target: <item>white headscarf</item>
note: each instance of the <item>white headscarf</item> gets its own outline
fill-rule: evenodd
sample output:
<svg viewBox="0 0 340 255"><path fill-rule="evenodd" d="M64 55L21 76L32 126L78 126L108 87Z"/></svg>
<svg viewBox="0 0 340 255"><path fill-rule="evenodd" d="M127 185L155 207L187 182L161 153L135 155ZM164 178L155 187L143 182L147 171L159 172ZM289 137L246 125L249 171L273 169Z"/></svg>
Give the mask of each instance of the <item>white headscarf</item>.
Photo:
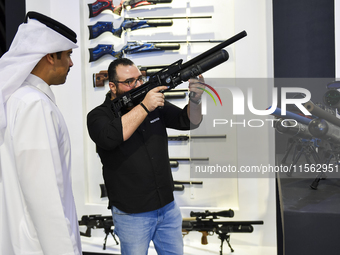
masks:
<svg viewBox="0 0 340 255"><path fill-rule="evenodd" d="M7 125L5 108L5 104L9 97L19 88L36 65L46 54L69 50L78 47L76 44L59 33L34 19L29 19L27 23L21 24L9 49L0 59L0 145L3 144L5 130Z"/></svg>

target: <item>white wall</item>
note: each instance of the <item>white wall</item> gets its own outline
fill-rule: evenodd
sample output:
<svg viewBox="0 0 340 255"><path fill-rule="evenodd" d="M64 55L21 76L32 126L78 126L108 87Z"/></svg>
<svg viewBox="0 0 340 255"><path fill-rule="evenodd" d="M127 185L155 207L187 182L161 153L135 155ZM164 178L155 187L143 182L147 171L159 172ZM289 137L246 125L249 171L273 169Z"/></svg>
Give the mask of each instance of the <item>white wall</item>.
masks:
<svg viewBox="0 0 340 255"><path fill-rule="evenodd" d="M337 80L339 76L340 77L340 37L340 33L335 32L335 69L336 73L335 76ZM334 1L335 5L334 9L335 13L335 31L339 31L338 30L340 27L340 5L339 1Z"/></svg>
<svg viewBox="0 0 340 255"><path fill-rule="evenodd" d="M90 64L88 60L88 48L93 47L98 43L114 43L119 50L122 40L133 40L146 39L150 40L193 39L227 39L237 33L246 30L249 36L227 48L231 58L222 65L215 68L204 75L207 78L273 78L272 31L272 22L271 1L259 0L212 0L208 2L201 0L190 1L176 0L170 5L165 5L156 9L151 7L148 13L144 8L127 14L134 16L152 16L213 15L213 19L201 21L196 20L175 22L172 29L164 28L146 29L127 34L125 38L119 40L108 33L89 42L87 26L100 20L117 19L112 13L105 11L102 15L92 19L88 19L88 8L86 4L96 2L91 0L68 1L64 0L55 1L49 0L26 0L27 11L32 10L41 12L64 23L73 29L78 35L78 49L74 50L73 57L74 64L64 85L52 88L56 95L58 105L63 113L69 129L72 143L73 187L79 218L83 215L94 214L108 215L107 200L99 198L100 191L97 184L102 183L100 160L95 153L95 146L88 136L86 128L86 113L104 100L104 95L108 89L107 84L104 89L93 88L92 81L92 74L104 70L113 59L109 56ZM275 202L275 180L271 178L241 178L235 179L227 178L219 181L232 187L226 191L225 197L231 197L226 201L218 200L214 209L229 209L228 205L235 210L236 220L264 220L265 224L260 227L256 227L256 231L251 235L245 234L235 235L237 245L251 246L254 252L255 247L273 247L265 252L261 252L257 254L275 254L276 239ZM259 161L274 165L274 129L266 127L257 132L255 137L245 130L239 128L228 131L228 145L235 150L234 156L238 165L251 164L258 164ZM173 53L153 53L148 55L130 56L136 64L150 65L159 64L169 64L181 58L186 61L213 46L204 44L200 45L183 46L179 52ZM254 94L266 105L270 104L269 93L271 85L265 85ZM184 205L185 201L190 201L184 196L176 195L182 203L183 216L186 217L192 208L198 209ZM180 154L188 153L187 147L171 145L170 152L174 156L180 149ZM189 178L187 166L183 166L183 170L174 172L176 178ZM192 234L185 237L185 244L197 246L196 235ZM218 244L217 236L208 238L210 242ZM206 195L213 198L214 193ZM210 183L205 178L204 183ZM103 237L102 231L98 236Z"/></svg>

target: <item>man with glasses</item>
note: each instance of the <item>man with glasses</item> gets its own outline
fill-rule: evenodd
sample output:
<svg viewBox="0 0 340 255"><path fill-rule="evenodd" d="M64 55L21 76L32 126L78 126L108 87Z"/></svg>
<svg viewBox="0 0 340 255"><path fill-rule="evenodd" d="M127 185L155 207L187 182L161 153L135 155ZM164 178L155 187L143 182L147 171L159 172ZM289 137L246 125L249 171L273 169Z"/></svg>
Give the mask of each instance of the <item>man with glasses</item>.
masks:
<svg viewBox="0 0 340 255"><path fill-rule="evenodd" d="M111 108L111 100L138 86L142 85L144 80L141 73L131 60L124 58L115 60L111 63L108 70L110 91L107 95L104 103L91 111L88 115L87 120L88 130L91 138L96 144L98 153L103 165L103 175L109 199L109 208L112 212L116 233L120 239L121 251L123 255L147 254L150 241L153 241L158 254L183 254L182 225L181 211L174 201L173 192L173 182L168 153L168 144L166 128L171 128L181 130L188 130L198 127L202 119L200 101L203 90L197 87L204 88L202 75L198 79L191 79L189 83L189 90L193 92L195 96L190 98L188 105L182 109L164 100L164 95L161 91L168 88L164 86L159 86L149 91L141 103L131 109L126 109L119 118L115 118Z"/></svg>

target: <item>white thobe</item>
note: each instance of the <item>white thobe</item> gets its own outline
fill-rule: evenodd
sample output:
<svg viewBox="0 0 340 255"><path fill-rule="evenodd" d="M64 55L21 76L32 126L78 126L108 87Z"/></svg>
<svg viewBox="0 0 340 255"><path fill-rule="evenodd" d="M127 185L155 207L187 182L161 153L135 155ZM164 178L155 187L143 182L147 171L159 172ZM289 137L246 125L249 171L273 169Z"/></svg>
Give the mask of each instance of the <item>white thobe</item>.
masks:
<svg viewBox="0 0 340 255"><path fill-rule="evenodd" d="M62 115L55 103L55 98L49 86L42 80L36 76L30 74L21 87L12 94L6 104L7 120L7 125L3 144L0 148L0 255L58 255L81 254L81 246L76 212L71 183L71 174L70 141L67 128Z"/></svg>

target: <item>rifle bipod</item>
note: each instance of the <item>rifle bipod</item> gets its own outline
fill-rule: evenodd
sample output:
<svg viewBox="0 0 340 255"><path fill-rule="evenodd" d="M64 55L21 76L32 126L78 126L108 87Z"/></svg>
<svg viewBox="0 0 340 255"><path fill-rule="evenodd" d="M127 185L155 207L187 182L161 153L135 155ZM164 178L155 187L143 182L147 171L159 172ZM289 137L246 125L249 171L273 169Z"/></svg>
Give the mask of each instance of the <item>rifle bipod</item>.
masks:
<svg viewBox="0 0 340 255"><path fill-rule="evenodd" d="M301 156L304 155L305 159L308 164L312 164L311 158L313 158L316 165L320 162L320 161L314 142L309 141L304 139L288 139L287 149L281 163L285 163L290 152L294 147L292 162L290 165L289 170L286 174L289 177L293 176L292 175L292 170L296 165Z"/></svg>
<svg viewBox="0 0 340 255"><path fill-rule="evenodd" d="M234 252L233 248L231 247L230 240L230 235L226 233L218 233L218 237L221 241L220 250L220 255L223 255L223 245L224 241L226 241L232 253L233 252Z"/></svg>
<svg viewBox="0 0 340 255"><path fill-rule="evenodd" d="M333 159L333 157L335 162L338 166L340 161L339 156L339 146L335 146L334 144L329 143L329 149L324 152L324 161L323 165L328 166L329 166L332 159ZM327 177L325 173L327 171L321 171L316 177L313 182L310 186L312 189L317 190L318 185L320 180L324 180ZM332 172L331 170L330 172Z"/></svg>
<svg viewBox="0 0 340 255"><path fill-rule="evenodd" d="M111 234L117 245L119 245L119 243L116 238L114 232L111 228L110 226L109 228L105 228L104 231L106 235L104 239L103 248L103 250L106 250L106 244L108 235Z"/></svg>

